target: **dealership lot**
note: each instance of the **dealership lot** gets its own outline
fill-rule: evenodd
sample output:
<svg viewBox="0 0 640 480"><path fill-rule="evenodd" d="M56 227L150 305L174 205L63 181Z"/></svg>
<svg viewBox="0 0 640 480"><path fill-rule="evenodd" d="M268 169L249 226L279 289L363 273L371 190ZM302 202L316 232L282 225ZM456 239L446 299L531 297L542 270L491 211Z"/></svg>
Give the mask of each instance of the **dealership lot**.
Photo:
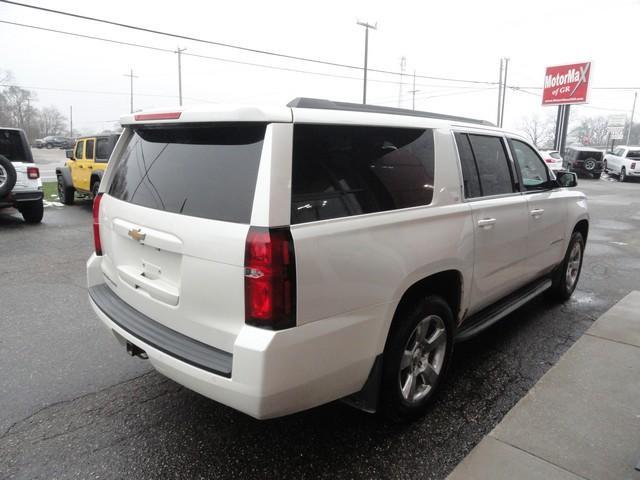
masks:
<svg viewBox="0 0 640 480"><path fill-rule="evenodd" d="M0 295L3 307L0 358L0 478L83 478L246 477L396 477L443 478L585 331L598 316L636 287L640 268L640 182L622 184L607 178L580 181L580 187L588 194L592 223L582 276L574 297L564 305L550 305L542 296L478 338L457 348L451 378L429 415L413 425L391 427L366 414L336 403L283 419L260 422L197 395L151 371L147 362L129 358L98 322L87 301L83 265L91 250L91 202L82 200L72 207L47 207L43 225L27 227L17 215L0 212ZM36 163L52 165L64 158L64 151L36 151Z"/></svg>

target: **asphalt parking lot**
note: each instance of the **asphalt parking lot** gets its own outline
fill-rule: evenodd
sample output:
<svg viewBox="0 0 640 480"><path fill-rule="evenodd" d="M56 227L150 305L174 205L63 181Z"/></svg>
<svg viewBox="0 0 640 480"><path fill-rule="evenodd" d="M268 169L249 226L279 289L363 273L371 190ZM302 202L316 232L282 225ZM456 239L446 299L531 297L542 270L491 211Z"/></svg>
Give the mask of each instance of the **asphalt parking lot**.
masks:
<svg viewBox="0 0 640 480"><path fill-rule="evenodd" d="M47 207L43 225L25 225L19 215L0 211L0 411L0 478L318 478L444 478L603 312L637 286L640 269L640 182L620 183L606 177L599 180L580 179L580 188L588 194L592 219L582 276L574 297L564 305L549 304L544 296L534 300L476 339L457 346L451 376L428 416L415 424L393 427L338 402L290 417L261 422L206 399L157 374L142 360L129 358L92 313L86 296L84 264L91 251L91 202L82 200L72 207Z"/></svg>
<svg viewBox="0 0 640 480"><path fill-rule="evenodd" d="M34 159L34 161L40 170L41 178L45 181L56 181L55 168L59 166L63 166L66 160L66 154L65 150L56 148L50 149L45 148L41 149L32 148L32 152Z"/></svg>

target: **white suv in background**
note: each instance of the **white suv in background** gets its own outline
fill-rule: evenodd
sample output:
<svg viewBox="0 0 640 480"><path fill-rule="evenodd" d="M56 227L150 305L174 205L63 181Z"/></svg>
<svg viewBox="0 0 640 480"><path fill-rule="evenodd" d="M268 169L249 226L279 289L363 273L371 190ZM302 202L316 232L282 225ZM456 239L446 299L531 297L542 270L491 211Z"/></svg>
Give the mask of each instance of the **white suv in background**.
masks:
<svg viewBox="0 0 640 480"><path fill-rule="evenodd" d="M0 210L4 208L15 208L21 213L26 223L36 224L41 222L44 214L43 191L39 168L34 165L31 149L24 131L14 128L0 127Z"/></svg>
<svg viewBox="0 0 640 480"><path fill-rule="evenodd" d="M618 146L613 152L605 155L604 159L605 163L604 166L605 172L619 176L618 177L620 182L624 182L629 177L640 177L640 146Z"/></svg>
<svg viewBox="0 0 640 480"><path fill-rule="evenodd" d="M564 187L577 185L574 173L560 172L555 180L536 150L523 138L481 121L443 115L310 99L297 99L280 108L232 107L187 108L170 112L151 111L128 115L120 120L125 129L115 149L94 204L95 252L87 262L89 295L95 313L132 354L147 358L159 372L210 398L260 419L290 414L341 398L367 411L380 410L393 420L412 419L424 412L446 373L455 342L470 338L547 289L560 301L570 297L578 281L589 224L585 194Z"/></svg>
<svg viewBox="0 0 640 480"><path fill-rule="evenodd" d="M552 171L556 172L563 169L563 159L559 152L554 150L547 151L541 151L539 152L547 165Z"/></svg>

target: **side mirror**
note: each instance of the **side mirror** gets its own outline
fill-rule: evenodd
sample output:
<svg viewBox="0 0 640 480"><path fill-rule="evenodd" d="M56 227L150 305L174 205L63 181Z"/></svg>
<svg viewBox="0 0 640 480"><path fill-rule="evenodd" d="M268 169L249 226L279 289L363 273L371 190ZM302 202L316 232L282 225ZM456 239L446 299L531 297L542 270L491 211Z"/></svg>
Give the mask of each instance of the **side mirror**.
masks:
<svg viewBox="0 0 640 480"><path fill-rule="evenodd" d="M73 159L73 150L71 149L67 149L66 152L66 158L71 159Z"/></svg>
<svg viewBox="0 0 640 480"><path fill-rule="evenodd" d="M575 187L578 185L577 178L577 174L570 172L560 171L556 173L556 177L558 184L562 187Z"/></svg>

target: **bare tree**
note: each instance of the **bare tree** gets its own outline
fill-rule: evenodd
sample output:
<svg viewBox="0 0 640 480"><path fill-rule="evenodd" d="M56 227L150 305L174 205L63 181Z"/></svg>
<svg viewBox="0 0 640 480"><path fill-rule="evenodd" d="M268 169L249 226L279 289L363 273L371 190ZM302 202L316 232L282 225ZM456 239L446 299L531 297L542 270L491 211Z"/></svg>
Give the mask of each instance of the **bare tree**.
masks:
<svg viewBox="0 0 640 480"><path fill-rule="evenodd" d="M598 116L596 117L586 117L581 119L578 125L571 130L571 134L575 136L581 144L588 145L604 146L607 142L608 135L607 128L607 118L603 116Z"/></svg>
<svg viewBox="0 0 640 480"><path fill-rule="evenodd" d="M553 141L554 129L553 119L551 117L541 118L537 115L531 115L533 116L524 117L521 122L520 129L531 141L537 148L547 147Z"/></svg>
<svg viewBox="0 0 640 480"><path fill-rule="evenodd" d="M66 119L55 106L42 108L38 116L39 136L59 135L66 129Z"/></svg>
<svg viewBox="0 0 640 480"><path fill-rule="evenodd" d="M34 124L37 117L37 110L32 104L35 99L35 95L29 91L13 85L6 88L3 92L9 117L10 125L25 130L30 138L35 126Z"/></svg>

